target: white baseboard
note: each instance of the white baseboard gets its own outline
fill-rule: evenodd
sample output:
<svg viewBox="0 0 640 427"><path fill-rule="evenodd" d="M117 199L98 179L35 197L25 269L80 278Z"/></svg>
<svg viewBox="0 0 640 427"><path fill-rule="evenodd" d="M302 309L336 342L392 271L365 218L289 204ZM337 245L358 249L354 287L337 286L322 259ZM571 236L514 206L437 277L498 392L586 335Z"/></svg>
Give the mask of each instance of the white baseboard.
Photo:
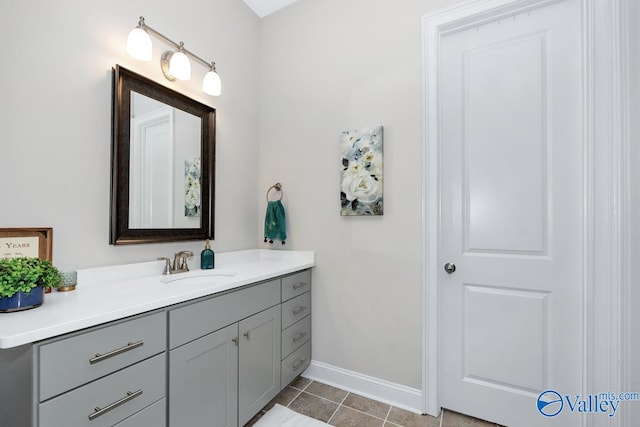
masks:
<svg viewBox="0 0 640 427"><path fill-rule="evenodd" d="M350 392L379 401L416 413L422 413L422 395L421 390L401 385L362 374L312 360L310 366L306 369L302 375L303 377L337 387Z"/></svg>

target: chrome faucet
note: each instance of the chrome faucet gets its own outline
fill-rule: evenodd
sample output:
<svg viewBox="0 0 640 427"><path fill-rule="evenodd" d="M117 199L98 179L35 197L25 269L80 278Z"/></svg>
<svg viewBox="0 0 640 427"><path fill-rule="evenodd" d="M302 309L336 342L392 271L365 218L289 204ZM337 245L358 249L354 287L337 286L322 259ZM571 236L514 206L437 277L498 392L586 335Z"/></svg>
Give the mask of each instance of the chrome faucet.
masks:
<svg viewBox="0 0 640 427"><path fill-rule="evenodd" d="M174 254L174 260L172 266L170 259L166 257L158 257L158 260L164 260L165 264L163 272L163 275L180 273L189 271L187 260L188 258L193 256L193 252L189 251L181 251Z"/></svg>
<svg viewBox="0 0 640 427"><path fill-rule="evenodd" d="M186 259L193 256L193 252L189 251L180 251L174 255L174 260L173 269L169 271L171 274L185 272L189 271L188 265Z"/></svg>

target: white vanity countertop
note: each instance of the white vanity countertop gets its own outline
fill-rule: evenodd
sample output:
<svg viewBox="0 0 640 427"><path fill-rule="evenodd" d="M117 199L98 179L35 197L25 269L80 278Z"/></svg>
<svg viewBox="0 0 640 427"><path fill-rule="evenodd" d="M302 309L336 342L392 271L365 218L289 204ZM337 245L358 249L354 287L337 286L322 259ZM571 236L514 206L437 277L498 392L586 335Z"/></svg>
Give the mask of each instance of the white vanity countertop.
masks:
<svg viewBox="0 0 640 427"><path fill-rule="evenodd" d="M160 261L83 270L78 270L78 286L74 292L53 292L45 295L44 304L38 308L14 313L0 313L0 349L10 348L63 334L220 292L312 267L315 263L315 252L268 250L258 249L216 254L216 268L212 270L199 270L167 276L161 274L164 263ZM163 283L162 279L175 279L210 272L221 275L210 283L182 281ZM189 263L199 264L199 255L195 255Z"/></svg>

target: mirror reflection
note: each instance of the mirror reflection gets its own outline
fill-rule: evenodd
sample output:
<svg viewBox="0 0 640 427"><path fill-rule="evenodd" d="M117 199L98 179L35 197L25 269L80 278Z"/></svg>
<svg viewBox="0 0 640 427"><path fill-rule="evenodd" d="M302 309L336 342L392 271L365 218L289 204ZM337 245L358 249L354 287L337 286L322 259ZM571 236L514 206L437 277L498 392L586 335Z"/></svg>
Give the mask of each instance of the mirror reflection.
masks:
<svg viewBox="0 0 640 427"><path fill-rule="evenodd" d="M130 119L130 146L129 227L133 229L156 228L196 228L200 227L201 204L200 118L179 109L174 108L136 92L132 92Z"/></svg>

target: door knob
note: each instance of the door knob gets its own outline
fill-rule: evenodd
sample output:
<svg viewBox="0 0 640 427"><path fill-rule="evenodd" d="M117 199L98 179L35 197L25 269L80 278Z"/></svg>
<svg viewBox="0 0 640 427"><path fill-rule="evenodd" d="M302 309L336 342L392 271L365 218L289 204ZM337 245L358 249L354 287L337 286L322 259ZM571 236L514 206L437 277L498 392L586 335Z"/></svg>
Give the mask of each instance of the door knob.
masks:
<svg viewBox="0 0 640 427"><path fill-rule="evenodd" d="M455 272L456 271L456 267L455 264L451 263L446 263L444 266L444 270L449 274L451 274Z"/></svg>

